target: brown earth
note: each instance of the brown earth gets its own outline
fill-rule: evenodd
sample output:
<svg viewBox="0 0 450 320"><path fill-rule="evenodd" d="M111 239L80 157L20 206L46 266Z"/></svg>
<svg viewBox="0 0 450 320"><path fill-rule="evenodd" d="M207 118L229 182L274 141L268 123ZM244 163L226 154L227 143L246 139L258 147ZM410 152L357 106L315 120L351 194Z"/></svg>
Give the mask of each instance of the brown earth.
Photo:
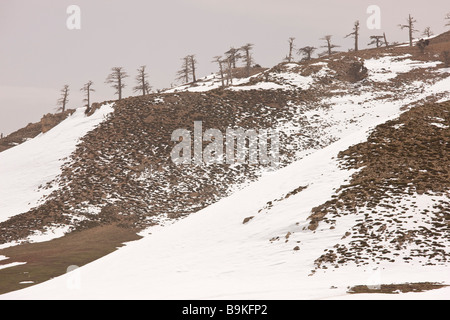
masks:
<svg viewBox="0 0 450 320"><path fill-rule="evenodd" d="M344 169L360 169L352 178L349 184L342 186L333 199L313 209L310 218L310 230L316 230L321 224L332 225L343 215L356 214L365 208L373 214L366 213L365 218L360 220L349 233L354 240L348 244L338 244L315 261L318 267L329 264L337 266L352 261L362 265L369 260L392 260L388 256L396 251L401 252L409 242L421 247L413 256L425 258L423 264L442 263L449 261L450 257L445 248L450 238L450 203L448 195L450 183L450 102L437 104L428 104L414 108L402 114L399 118L380 125L373 131L366 142L355 145L338 154ZM397 216L408 209L396 205L406 196L416 197L417 194L448 196L444 200L438 200L434 206L434 213L427 210L421 213L430 220L429 226L412 229L404 226L409 222ZM396 230L389 233L386 229Z"/></svg>
<svg viewBox="0 0 450 320"><path fill-rule="evenodd" d="M96 227L78 232L74 232L63 237L50 241L38 243L29 243L0 250L0 254L9 258L5 260L0 260L0 266L15 262L26 262L26 264L8 268L0 269L0 294L20 289L43 282L66 273L69 266L82 266L110 253L122 246L124 242L138 240L140 237L136 235L136 231L132 229L118 227L117 225L108 225L106 226ZM33 283L19 284L25 281L32 281Z"/></svg>
<svg viewBox="0 0 450 320"><path fill-rule="evenodd" d="M416 293L439 289L449 286L437 283L423 282L425 283L416 283L394 284L387 284L389 285L384 284L376 287L370 287L363 285L354 286L349 289L347 293L354 294L360 294L367 293L374 294L372 293L385 294L393 294L414 292Z"/></svg>

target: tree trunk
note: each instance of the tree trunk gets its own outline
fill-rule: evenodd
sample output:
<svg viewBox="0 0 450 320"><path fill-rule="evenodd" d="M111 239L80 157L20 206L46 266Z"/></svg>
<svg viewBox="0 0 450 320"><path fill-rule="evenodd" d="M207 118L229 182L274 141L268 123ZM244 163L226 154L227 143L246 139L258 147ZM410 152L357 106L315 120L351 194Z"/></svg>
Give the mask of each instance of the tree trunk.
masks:
<svg viewBox="0 0 450 320"><path fill-rule="evenodd" d="M410 14L409 16L409 33L410 47L414 46L413 45L413 27L412 18Z"/></svg>

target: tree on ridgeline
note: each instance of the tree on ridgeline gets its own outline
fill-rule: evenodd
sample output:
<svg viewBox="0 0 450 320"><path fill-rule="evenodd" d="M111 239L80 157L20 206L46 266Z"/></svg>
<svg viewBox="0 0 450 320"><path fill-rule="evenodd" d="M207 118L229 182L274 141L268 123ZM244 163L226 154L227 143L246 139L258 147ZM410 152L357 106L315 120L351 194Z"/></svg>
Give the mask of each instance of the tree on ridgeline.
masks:
<svg viewBox="0 0 450 320"><path fill-rule="evenodd" d="M354 38L354 50L356 53L359 49L359 37L360 23L357 19L354 24L353 32L345 36L345 38L352 37Z"/></svg>
<svg viewBox="0 0 450 320"><path fill-rule="evenodd" d="M190 64L190 69L193 81L193 83L197 82L196 74L196 70L197 60L195 59L195 55L190 55L188 56Z"/></svg>
<svg viewBox="0 0 450 320"><path fill-rule="evenodd" d="M384 43L383 38L384 40L384 35L380 36L370 36L371 41L372 40L367 46L376 45L376 49L377 48L381 47Z"/></svg>
<svg viewBox="0 0 450 320"><path fill-rule="evenodd" d="M407 20L407 24L400 24L399 26L402 30L406 28L407 30L408 28L409 36L409 46L412 47L413 45L413 37L414 33L418 31L418 30L415 29L415 25L417 22L411 15L410 13L409 16Z"/></svg>
<svg viewBox="0 0 450 320"><path fill-rule="evenodd" d="M307 61L311 60L312 56L312 55L317 48L311 46L308 46L298 49L298 54L302 55L305 57L301 60L303 61Z"/></svg>
<svg viewBox="0 0 450 320"><path fill-rule="evenodd" d="M251 76L250 75L250 71L253 60L251 52L254 46L253 44L247 43L247 44L243 46L240 48L244 53L244 54L242 58L245 64L246 74L247 77Z"/></svg>
<svg viewBox="0 0 450 320"><path fill-rule="evenodd" d="M233 75L232 71L233 67L233 62L232 57L228 56L225 60L227 68L227 79L226 77L227 82L226 85L228 86L233 84Z"/></svg>
<svg viewBox="0 0 450 320"><path fill-rule="evenodd" d="M84 100L82 101L86 103L86 106L89 110L90 106L90 93L95 91L92 87L93 83L92 81L88 81L80 90L80 91L84 92L85 96Z"/></svg>
<svg viewBox="0 0 450 320"><path fill-rule="evenodd" d="M446 24L444 25L446 26L450 26L450 13L447 13L446 18L445 16L445 20L447 20Z"/></svg>
<svg viewBox="0 0 450 320"><path fill-rule="evenodd" d="M289 49L288 54L285 59L285 61L290 62L288 63L292 62L293 58L293 51L295 48L294 42L295 38L294 37L290 37L288 41L289 45Z"/></svg>
<svg viewBox="0 0 450 320"><path fill-rule="evenodd" d="M431 27L426 27L423 32L422 35L428 38L432 36L433 34L434 36L434 34L431 29Z"/></svg>
<svg viewBox="0 0 450 320"><path fill-rule="evenodd" d="M177 80L181 80L184 83L189 83L191 71L191 65L190 56L186 56L181 60L183 61L182 65L180 69L177 73Z"/></svg>
<svg viewBox="0 0 450 320"><path fill-rule="evenodd" d="M389 44L387 40L386 34L384 33L383 32L384 44L387 48L389 45Z"/></svg>
<svg viewBox="0 0 450 320"><path fill-rule="evenodd" d="M217 63L219 67L221 82L222 83L222 87L225 87L224 76L224 70L223 66L224 62L222 57L220 56L216 56L212 59L215 59L211 62Z"/></svg>
<svg viewBox="0 0 450 320"><path fill-rule="evenodd" d="M69 85L64 85L60 92L61 92L61 97L58 99L57 104L59 107L57 110L62 112L63 114L66 110L66 106L69 101L68 99L69 93Z"/></svg>
<svg viewBox="0 0 450 320"><path fill-rule="evenodd" d="M233 47L231 47L226 53L225 51L226 60L230 60L232 65L232 68L236 68L236 64L237 60L241 58L239 51L240 50Z"/></svg>
<svg viewBox="0 0 450 320"><path fill-rule="evenodd" d="M326 48L326 51L319 54L319 56L323 56L327 55L330 56L335 53L337 53L337 51L332 50L335 48L341 47L340 46L332 44L331 40L332 36L333 35L327 35L320 39L326 41L326 45L320 47L322 48Z"/></svg>
<svg viewBox="0 0 450 320"><path fill-rule="evenodd" d="M146 71L146 67L145 65L136 70L139 72L135 79L137 84L133 89L134 92L142 92L143 96L150 93L151 89L151 85L150 87L148 80L148 74Z"/></svg>
<svg viewBox="0 0 450 320"><path fill-rule="evenodd" d="M106 79L105 83L110 84L112 85L110 86L116 90L115 94L119 95L118 96L118 100L122 100L122 92L123 88L125 88L124 78L128 77L128 74L124 71L122 67L115 67L111 69L112 73L108 75L107 79Z"/></svg>

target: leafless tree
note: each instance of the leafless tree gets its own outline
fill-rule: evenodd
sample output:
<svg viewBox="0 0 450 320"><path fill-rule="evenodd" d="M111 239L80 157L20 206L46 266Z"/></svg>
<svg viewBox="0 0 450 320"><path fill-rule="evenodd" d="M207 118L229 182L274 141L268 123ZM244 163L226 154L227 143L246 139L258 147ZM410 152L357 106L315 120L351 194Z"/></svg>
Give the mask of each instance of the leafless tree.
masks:
<svg viewBox="0 0 450 320"><path fill-rule="evenodd" d="M406 28L407 28L409 32L409 43L411 48L413 45L413 34L419 30L416 30L415 27L415 23L417 22L410 14L407 20L407 24L402 25L401 23L399 26L402 30Z"/></svg>
<svg viewBox="0 0 450 320"><path fill-rule="evenodd" d="M89 81L79 90L85 93L86 98L82 100L84 101L82 102L86 102L86 105L89 110L90 106L90 94L91 92L95 92L95 90L91 88L93 84L93 82L91 81Z"/></svg>
<svg viewBox="0 0 450 320"><path fill-rule="evenodd" d="M426 27L423 32L422 35L427 37L428 38L432 36L433 34L434 36L434 34L431 29L431 27Z"/></svg>
<svg viewBox="0 0 450 320"><path fill-rule="evenodd" d="M293 56L293 51L295 47L294 42L295 38L294 37L290 37L288 41L289 45L289 52L285 59L288 62L292 62Z"/></svg>
<svg viewBox="0 0 450 320"><path fill-rule="evenodd" d="M233 47L231 47L225 54L227 60L230 59L231 63L233 68L236 68L236 64L237 60L241 58L239 51L240 50Z"/></svg>
<svg viewBox="0 0 450 320"><path fill-rule="evenodd" d="M147 79L148 79L148 74L146 71L146 66L144 65L137 69L138 73L135 79L137 84L133 89L134 92L142 92L143 96L150 93L151 87Z"/></svg>
<svg viewBox="0 0 450 320"><path fill-rule="evenodd" d="M244 53L243 58L245 64L246 72L246 76L249 77L250 75L251 64L253 63L253 59L252 57L251 50L252 50L254 45L249 43L248 43L240 48Z"/></svg>
<svg viewBox="0 0 450 320"><path fill-rule="evenodd" d="M126 86L124 82L124 78L128 77L128 74L124 71L122 67L115 67L111 69L112 73L108 75L107 79L106 79L105 83L110 84L112 85L110 86L116 90L115 94L118 94L118 97L120 101L122 98L122 89Z"/></svg>
<svg viewBox="0 0 450 320"><path fill-rule="evenodd" d="M326 45L320 47L322 48L326 48L326 51L319 54L319 56L323 56L327 55L330 56L335 53L337 53L337 51L333 51L334 48L341 47L337 45L333 45L331 41L332 36L331 35L327 35L320 39L326 41Z"/></svg>
<svg viewBox="0 0 450 320"><path fill-rule="evenodd" d="M380 36L370 36L371 41L372 40L368 45L376 45L376 49L377 48L381 47L384 43L383 38L384 40L384 35Z"/></svg>
<svg viewBox="0 0 450 320"><path fill-rule="evenodd" d="M222 86L223 87L225 86L224 77L224 71L223 64L224 62L222 57L220 56L216 56L212 59L215 59L211 62L217 63L219 66L221 80Z"/></svg>
<svg viewBox="0 0 450 320"><path fill-rule="evenodd" d="M306 61L311 60L312 55L317 48L311 46L307 46L302 48L301 47L298 51L298 54L302 55L305 57L301 60L303 61Z"/></svg>
<svg viewBox="0 0 450 320"><path fill-rule="evenodd" d="M195 59L195 55L189 55L188 58L189 58L191 74L192 74L192 78L194 83L197 82L196 74L196 70L197 60Z"/></svg>
<svg viewBox="0 0 450 320"><path fill-rule="evenodd" d="M190 56L186 56L181 60L183 61L182 65L180 69L177 73L177 80L180 80L184 82L185 83L189 83L191 71L191 65Z"/></svg>
<svg viewBox="0 0 450 320"><path fill-rule="evenodd" d="M347 35L345 38L352 37L354 38L354 50L356 53L359 49L359 35L360 23L359 21L355 21L354 25L353 32Z"/></svg>
<svg viewBox="0 0 450 320"><path fill-rule="evenodd" d="M69 85L64 85L60 92L61 92L61 98L58 99L57 104L59 106L58 111L65 112L67 103L69 102L68 98L69 94Z"/></svg>
<svg viewBox="0 0 450 320"><path fill-rule="evenodd" d="M386 34L384 33L383 32L384 43L387 48L389 45L388 41L387 40Z"/></svg>

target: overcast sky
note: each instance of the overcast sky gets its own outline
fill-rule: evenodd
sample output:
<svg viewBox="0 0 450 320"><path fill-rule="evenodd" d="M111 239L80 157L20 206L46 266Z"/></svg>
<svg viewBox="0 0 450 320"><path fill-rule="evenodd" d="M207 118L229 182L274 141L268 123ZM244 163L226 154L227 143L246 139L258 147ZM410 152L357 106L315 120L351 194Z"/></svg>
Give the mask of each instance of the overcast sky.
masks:
<svg viewBox="0 0 450 320"><path fill-rule="evenodd" d="M409 12L418 20L417 27L421 32L429 25L435 33L445 32L444 14L450 11L450 2L446 0L413 1L399 0L316 0L312 1L288 0L103 0L0 0L0 132L7 134L29 123L38 121L44 113L55 112L60 89L66 84L70 85L69 109L82 106L82 96L79 90L86 81L93 80L96 91L91 100L100 101L115 99L114 90L103 82L113 66L123 66L130 76L123 96L131 96L137 67L146 64L150 75L150 83L154 89L166 88L175 82L176 73L181 64L181 58L188 54L195 54L198 61L198 77L204 76L216 71L216 67L211 61L214 56L222 54L232 46L238 47L249 42L254 44L254 57L256 63L269 67L279 63L287 53L289 37L295 37L297 47L312 45L317 47L323 44L319 39L328 34L333 35L333 42L346 50L352 46L352 40L343 37L352 31L353 23L359 19L361 23L361 42L363 49L369 41L369 36L386 32L389 41L407 41L407 30L401 31L397 25L405 22ZM69 30L65 24L69 16L66 12L68 5L77 4L81 10L81 30ZM378 5L381 10L381 30L369 30L366 22L370 16L367 12L368 5Z"/></svg>

